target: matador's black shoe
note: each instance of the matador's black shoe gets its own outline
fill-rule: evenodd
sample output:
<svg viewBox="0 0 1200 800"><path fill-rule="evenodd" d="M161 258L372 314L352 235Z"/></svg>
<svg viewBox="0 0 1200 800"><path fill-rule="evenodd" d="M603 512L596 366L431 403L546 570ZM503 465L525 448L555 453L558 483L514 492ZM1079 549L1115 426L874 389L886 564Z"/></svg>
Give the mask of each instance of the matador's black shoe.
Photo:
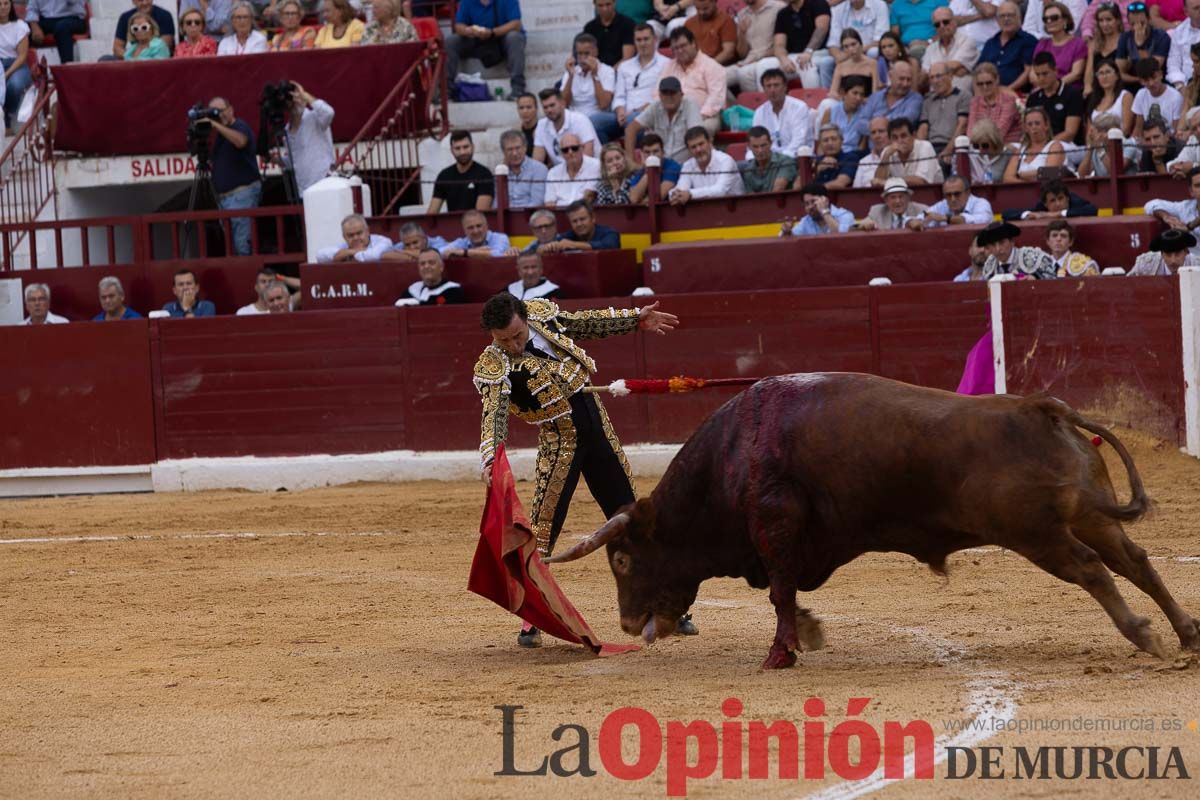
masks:
<svg viewBox="0 0 1200 800"><path fill-rule="evenodd" d="M698 629L692 621L692 615L689 613L681 617L678 622L675 630L675 634L688 636L693 635L698 635Z"/></svg>
<svg viewBox="0 0 1200 800"><path fill-rule="evenodd" d="M517 642L519 646L529 648L534 648L542 646L542 638L540 630L534 626L520 632L517 638Z"/></svg>

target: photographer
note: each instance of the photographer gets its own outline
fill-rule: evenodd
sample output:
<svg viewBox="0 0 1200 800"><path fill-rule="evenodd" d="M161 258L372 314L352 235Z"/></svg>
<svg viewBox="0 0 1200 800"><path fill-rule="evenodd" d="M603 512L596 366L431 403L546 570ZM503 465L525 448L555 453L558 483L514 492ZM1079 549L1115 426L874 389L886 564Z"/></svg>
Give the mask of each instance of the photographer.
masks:
<svg viewBox="0 0 1200 800"><path fill-rule="evenodd" d="M244 120L236 118L229 102L221 97L214 97L207 107L219 113L216 119L204 119L218 134L212 147L211 156L212 182L219 208L226 210L255 208L259 206L262 192L262 183L257 161L253 131ZM233 218L231 222L235 254L242 256L251 255L251 218Z"/></svg>
<svg viewBox="0 0 1200 800"><path fill-rule="evenodd" d="M307 92L300 84L292 82L290 117L286 130L288 156L287 160L294 172L298 193L301 198L306 189L326 176L332 165L335 157L331 129L335 111L330 105Z"/></svg>

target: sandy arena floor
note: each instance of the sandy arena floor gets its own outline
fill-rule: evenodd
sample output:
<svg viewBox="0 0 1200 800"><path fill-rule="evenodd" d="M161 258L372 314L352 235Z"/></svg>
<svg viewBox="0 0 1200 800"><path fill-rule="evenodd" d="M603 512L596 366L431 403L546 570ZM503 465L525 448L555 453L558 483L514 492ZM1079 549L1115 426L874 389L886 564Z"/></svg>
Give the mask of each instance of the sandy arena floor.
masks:
<svg viewBox="0 0 1200 800"><path fill-rule="evenodd" d="M942 763L936 780L850 786L831 772L816 780L692 780L689 797L833 797L1030 796L1195 797L1200 776L1200 669L1193 660L1162 662L1133 650L1091 598L1004 551L971 552L953 556L948 583L903 556L881 555L858 560L804 599L823 619L829 648L802 656L795 670L759 672L775 622L767 596L731 579L706 582L695 610L702 636L665 641L635 653L600 660L554 639L535 652L515 647L516 619L464 589L484 493L477 483L364 485L291 494L216 493L0 502L0 797L388 797L397 798L666 797L665 762L644 782L620 782L602 769L596 738L607 714L623 705L641 705L660 720L722 722L721 702L732 695L744 702L743 720L805 720L804 699L825 698L829 728L843 720L847 697L872 697L864 718L881 730L884 721L929 720L938 738L937 751L956 740L946 721L972 718L1121 726L1126 730L977 733L973 746L1004 746L1005 779L947 781ZM1157 507L1155 516L1131 527L1181 604L1200 613L1200 464L1147 437L1126 433ZM1014 746L1159 745L1161 766L1176 745L1193 780L1013 780ZM560 746L550 732L568 722L588 729L593 777L497 777L503 763L500 704L519 704L515 765L527 770ZM620 642L613 581L602 556L555 568L562 585L601 636ZM1119 578L1120 590L1138 613L1149 615L1174 656L1179 643L1150 599ZM568 541L601 520L582 486L568 528Z"/></svg>

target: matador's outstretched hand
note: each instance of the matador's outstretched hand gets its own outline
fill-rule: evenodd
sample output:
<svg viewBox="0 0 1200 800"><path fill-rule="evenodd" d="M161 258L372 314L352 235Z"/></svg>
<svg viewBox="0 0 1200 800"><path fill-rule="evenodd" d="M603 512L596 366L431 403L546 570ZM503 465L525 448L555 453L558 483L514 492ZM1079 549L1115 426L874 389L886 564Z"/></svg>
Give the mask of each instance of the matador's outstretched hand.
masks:
<svg viewBox="0 0 1200 800"><path fill-rule="evenodd" d="M661 304L657 301L650 305L642 307L638 316L639 324L639 329L648 332L653 332L663 335L672 330L679 324L679 318L672 314L655 310Z"/></svg>

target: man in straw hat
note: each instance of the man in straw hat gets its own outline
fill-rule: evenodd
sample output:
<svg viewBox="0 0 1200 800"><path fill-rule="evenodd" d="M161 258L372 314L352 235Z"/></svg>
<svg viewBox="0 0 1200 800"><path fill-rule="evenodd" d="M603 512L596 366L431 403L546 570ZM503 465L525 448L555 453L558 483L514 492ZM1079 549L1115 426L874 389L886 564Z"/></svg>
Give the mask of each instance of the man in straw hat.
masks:
<svg viewBox="0 0 1200 800"><path fill-rule="evenodd" d="M912 202L912 193L904 178L894 177L887 180L881 194L884 202L871 207L866 218L857 224L858 229L867 231L876 230L892 230L907 229L920 232L927 226L926 215L928 209L926 205Z"/></svg>

